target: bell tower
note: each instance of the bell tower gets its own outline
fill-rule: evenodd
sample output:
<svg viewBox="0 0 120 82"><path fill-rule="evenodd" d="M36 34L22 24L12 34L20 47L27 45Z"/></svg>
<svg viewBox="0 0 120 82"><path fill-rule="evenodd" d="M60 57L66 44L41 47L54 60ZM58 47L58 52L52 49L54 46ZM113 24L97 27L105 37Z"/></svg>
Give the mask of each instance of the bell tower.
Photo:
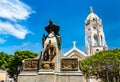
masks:
<svg viewBox="0 0 120 82"><path fill-rule="evenodd" d="M85 21L85 40L86 48L86 52L88 55L92 55L96 53L97 52L101 51L102 50L106 50L107 48L107 47L104 34L103 29L102 21L101 20L94 12L91 6L90 9L90 13L87 17Z"/></svg>

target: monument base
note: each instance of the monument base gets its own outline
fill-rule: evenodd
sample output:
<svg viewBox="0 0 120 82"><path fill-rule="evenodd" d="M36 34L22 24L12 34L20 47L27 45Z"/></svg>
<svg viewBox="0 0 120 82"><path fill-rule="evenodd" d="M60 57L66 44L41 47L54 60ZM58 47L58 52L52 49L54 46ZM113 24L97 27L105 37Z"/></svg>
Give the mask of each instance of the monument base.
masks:
<svg viewBox="0 0 120 82"><path fill-rule="evenodd" d="M25 71L21 72L18 76L18 82L37 82L37 72L35 71Z"/></svg>
<svg viewBox="0 0 120 82"><path fill-rule="evenodd" d="M85 78L84 78L82 73L79 71L80 72L76 71L77 72L73 71L66 71L68 72L64 71L66 72L63 71L62 72L56 73L56 80L53 82L86 82Z"/></svg>
<svg viewBox="0 0 120 82"><path fill-rule="evenodd" d="M81 72L82 71L75 71L77 72L73 71L69 71L65 72L67 71L55 72L51 70L39 70L39 72L34 72L36 71L30 72L25 72L25 71L18 76L18 80L19 78L18 82L86 82L85 78L84 77Z"/></svg>

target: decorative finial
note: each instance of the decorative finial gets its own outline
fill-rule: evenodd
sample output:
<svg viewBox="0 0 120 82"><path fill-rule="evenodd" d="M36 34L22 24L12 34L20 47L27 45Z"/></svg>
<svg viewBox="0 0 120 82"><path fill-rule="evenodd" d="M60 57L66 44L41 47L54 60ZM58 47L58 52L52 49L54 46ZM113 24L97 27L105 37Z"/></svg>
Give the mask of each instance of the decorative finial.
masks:
<svg viewBox="0 0 120 82"><path fill-rule="evenodd" d="M76 48L76 41L73 41L73 48Z"/></svg>
<svg viewBox="0 0 120 82"><path fill-rule="evenodd" d="M53 24L51 17L50 19L50 24Z"/></svg>
<svg viewBox="0 0 120 82"><path fill-rule="evenodd" d="M91 5L90 9L90 13L93 13L93 9Z"/></svg>

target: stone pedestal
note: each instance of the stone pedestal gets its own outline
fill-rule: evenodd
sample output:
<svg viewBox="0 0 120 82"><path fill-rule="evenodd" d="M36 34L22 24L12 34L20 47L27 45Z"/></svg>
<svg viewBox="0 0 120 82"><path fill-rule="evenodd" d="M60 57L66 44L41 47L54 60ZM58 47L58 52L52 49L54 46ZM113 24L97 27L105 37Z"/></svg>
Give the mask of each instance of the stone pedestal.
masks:
<svg viewBox="0 0 120 82"><path fill-rule="evenodd" d="M42 68L38 70L34 71L26 71L26 70L20 73L18 77L18 82L86 82L86 81L81 71L80 72L78 61L80 61L76 58L66 58L61 56L63 55L59 52L58 52L56 57L55 57L53 61L49 62L50 61L43 61L42 64Z"/></svg>
<svg viewBox="0 0 120 82"><path fill-rule="evenodd" d="M38 72L37 81L38 82L55 82L54 79L54 72L51 70L41 70Z"/></svg>
<svg viewBox="0 0 120 82"><path fill-rule="evenodd" d="M74 72L70 71L72 72L61 72L56 74L56 81L54 82L86 82L84 79L84 78L81 72Z"/></svg>
<svg viewBox="0 0 120 82"><path fill-rule="evenodd" d="M18 77L18 82L37 82L37 72L33 71L24 71L20 73Z"/></svg>
<svg viewBox="0 0 120 82"><path fill-rule="evenodd" d="M45 70L47 71L43 70L45 71L39 71L38 76L38 82L86 82L84 77L80 71L78 72L72 72L74 71L68 72L53 72L50 70Z"/></svg>
<svg viewBox="0 0 120 82"><path fill-rule="evenodd" d="M32 71L29 70L29 71L26 70L20 73L18 77L18 82L86 82L86 81L82 73L79 68L79 60L76 58L69 58L63 57L61 52L57 52L57 53L54 59L52 60L54 61L49 62L51 61L42 61L42 68L34 71L30 70Z"/></svg>
<svg viewBox="0 0 120 82"><path fill-rule="evenodd" d="M28 72L30 73L25 72L27 73L23 72L25 73L19 75L18 78L18 82L86 82L85 78L84 77L81 72L58 72L56 73L51 70L42 70L37 73L33 72L35 73Z"/></svg>

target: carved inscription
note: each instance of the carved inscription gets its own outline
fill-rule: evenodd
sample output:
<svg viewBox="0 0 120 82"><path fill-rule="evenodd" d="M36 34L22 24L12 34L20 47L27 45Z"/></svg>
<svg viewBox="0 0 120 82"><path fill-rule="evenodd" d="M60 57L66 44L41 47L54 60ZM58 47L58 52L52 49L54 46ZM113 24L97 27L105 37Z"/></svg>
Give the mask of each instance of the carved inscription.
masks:
<svg viewBox="0 0 120 82"><path fill-rule="evenodd" d="M38 60L25 60L23 64L23 70L37 70L38 68Z"/></svg>
<svg viewBox="0 0 120 82"><path fill-rule="evenodd" d="M78 71L78 59L76 58L65 58L67 59L62 59L61 62L61 70L64 71Z"/></svg>

